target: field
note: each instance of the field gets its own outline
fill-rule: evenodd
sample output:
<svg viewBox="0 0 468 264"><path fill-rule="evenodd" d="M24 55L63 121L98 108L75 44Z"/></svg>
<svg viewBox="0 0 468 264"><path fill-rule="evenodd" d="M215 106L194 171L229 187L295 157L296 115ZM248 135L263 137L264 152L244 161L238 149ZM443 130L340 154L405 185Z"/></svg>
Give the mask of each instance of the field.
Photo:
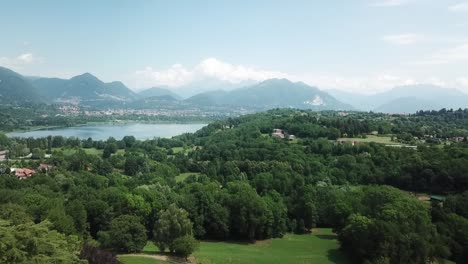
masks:
<svg viewBox="0 0 468 264"><path fill-rule="evenodd" d="M86 154L91 155L96 155L101 156L103 152L103 150L102 149L90 148L81 148ZM57 150L62 151L65 156L69 156L74 154L76 153L76 149L72 148L54 148L51 150ZM116 153L117 154L124 154L126 150L122 149L118 149Z"/></svg>
<svg viewBox="0 0 468 264"><path fill-rule="evenodd" d="M352 141L368 143L372 142L382 144L401 145L401 143L396 143L398 142L391 141L391 137L385 136L379 136L371 135L367 135L367 138L340 138L336 140L341 141L348 141L352 142Z"/></svg>
<svg viewBox="0 0 468 264"><path fill-rule="evenodd" d="M164 264L171 263L166 261L155 259L150 257L142 256L127 255L123 256L119 256L118 259L124 264Z"/></svg>
<svg viewBox="0 0 468 264"><path fill-rule="evenodd" d="M190 172L186 173L182 173L176 176L175 178L176 182L181 182L183 181L190 176L193 175L197 176L201 174L199 173Z"/></svg>
<svg viewBox="0 0 468 264"><path fill-rule="evenodd" d="M312 263L316 264L337 263L348 263L343 253L338 250L339 246L336 235L332 233L331 229L316 229L313 235L298 235L288 234L284 237L280 239L274 239L266 241L262 241L255 244L230 243L220 242L201 242L200 250L194 253L198 264L247 263Z"/></svg>
<svg viewBox="0 0 468 264"><path fill-rule="evenodd" d="M339 251L339 244L334 233L329 229L315 229L312 235L301 235L287 234L283 238L260 241L254 244L242 242L215 242L201 241L200 248L194 255L197 264L230 264L259 263L272 264L295 263L332 264L330 263L342 264L349 263L346 258L343 252ZM143 251L142 255L122 255L118 258L125 264L131 264L170 263L174 261L167 262L151 258L151 256L159 256L164 257L164 255L157 255L158 250L150 241Z"/></svg>

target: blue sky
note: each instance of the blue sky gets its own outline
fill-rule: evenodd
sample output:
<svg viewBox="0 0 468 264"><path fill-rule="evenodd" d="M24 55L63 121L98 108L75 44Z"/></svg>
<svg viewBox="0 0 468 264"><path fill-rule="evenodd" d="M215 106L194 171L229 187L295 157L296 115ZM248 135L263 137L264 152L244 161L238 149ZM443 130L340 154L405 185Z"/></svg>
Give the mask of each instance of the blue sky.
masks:
<svg viewBox="0 0 468 264"><path fill-rule="evenodd" d="M432 0L277 1L273 0L257 1L117 1L37 1L8 0L0 2L0 36L0 64L26 75L70 77L87 71L106 81L120 80L133 89L162 85L177 87L207 78L213 78L231 82L250 80L260 81L271 77L285 77L327 89L339 89L367 93L382 91L397 85L420 83L431 83L468 91L468 1Z"/></svg>

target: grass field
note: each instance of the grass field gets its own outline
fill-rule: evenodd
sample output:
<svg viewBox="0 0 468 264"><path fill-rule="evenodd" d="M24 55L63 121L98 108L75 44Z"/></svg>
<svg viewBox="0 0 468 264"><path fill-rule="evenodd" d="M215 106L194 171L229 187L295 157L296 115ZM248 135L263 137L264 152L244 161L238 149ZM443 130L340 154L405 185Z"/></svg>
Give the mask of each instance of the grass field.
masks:
<svg viewBox="0 0 468 264"><path fill-rule="evenodd" d="M176 154L182 152L184 152L184 148L182 147L176 147L172 148L173 153Z"/></svg>
<svg viewBox="0 0 468 264"><path fill-rule="evenodd" d="M195 256L198 264L221 264L225 263L229 264L246 263L272 264L277 263L311 263L315 264L340 263L349 263L343 253L339 249L339 244L336 238L336 235L332 233L331 229L318 229L311 235L301 235L287 234L284 238L261 241L255 244L232 243L220 242L201 242L199 251L195 252Z"/></svg>
<svg viewBox="0 0 468 264"><path fill-rule="evenodd" d="M94 148L82 148L82 150L84 150L86 154L91 155L96 155L101 156L103 152L103 150ZM69 156L74 154L76 153L76 149L72 148L53 148L53 152L55 150L62 151L65 156ZM126 150L122 149L118 149L116 153L117 154L124 154Z"/></svg>
<svg viewBox="0 0 468 264"><path fill-rule="evenodd" d="M118 256L118 259L124 264L166 264L170 262L168 262L151 258L143 256Z"/></svg>
<svg viewBox="0 0 468 264"><path fill-rule="evenodd" d="M199 173L190 172L186 173L182 173L176 176L175 178L176 182L181 182L183 181L190 176L193 175L197 176L201 174Z"/></svg>
<svg viewBox="0 0 468 264"><path fill-rule="evenodd" d="M350 263L347 259L343 252L339 251L339 244L335 234L328 228L315 229L312 235L300 235L288 234L281 238L262 241L253 244L241 242L213 242L201 241L199 250L194 253L197 264L273 264L297 263L304 264L308 263L313 264L345 264ZM152 259L148 256L119 256L119 259L125 264L152 264L172 263L160 260ZM142 254L153 255L159 252L157 248L151 241L143 250Z"/></svg>
<svg viewBox="0 0 468 264"><path fill-rule="evenodd" d="M363 142L368 143L373 142L381 144L388 144L397 145L401 145L401 143L399 143L391 141L391 137L385 136L379 136L371 135L367 135L367 138L339 138L338 141L350 141Z"/></svg>

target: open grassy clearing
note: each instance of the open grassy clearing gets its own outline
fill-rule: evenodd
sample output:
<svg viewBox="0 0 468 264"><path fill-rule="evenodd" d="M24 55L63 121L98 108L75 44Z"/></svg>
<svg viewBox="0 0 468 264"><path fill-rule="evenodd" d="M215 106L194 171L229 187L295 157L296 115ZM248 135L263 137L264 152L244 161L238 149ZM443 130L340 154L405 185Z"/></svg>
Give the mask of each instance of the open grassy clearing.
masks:
<svg viewBox="0 0 468 264"><path fill-rule="evenodd" d="M198 264L249 263L266 263L270 264L275 263L312 263L316 264L339 263L349 263L346 258L343 252L339 251L339 244L337 240L336 235L332 233L331 229L316 229L312 235L302 235L286 234L283 238L260 241L255 244L220 242L201 242L199 251L195 252L196 260Z"/></svg>
<svg viewBox="0 0 468 264"><path fill-rule="evenodd" d="M188 178L189 176L194 175L195 175L197 178L199 174L200 176L200 173L188 172L186 173L182 173L176 176L175 178L176 182L181 182Z"/></svg>
<svg viewBox="0 0 468 264"><path fill-rule="evenodd" d="M103 150L102 149L90 148L81 148L86 154L91 155L96 155L100 156L103 154ZM65 156L69 156L75 154L77 150L74 148L53 148L52 151L62 151ZM117 154L124 154L126 150L122 149L118 149L116 153Z"/></svg>
<svg viewBox="0 0 468 264"><path fill-rule="evenodd" d="M373 142L376 143L383 144L402 145L402 144L397 142L391 141L391 137L387 136L383 136L367 135L367 137L365 138L339 138L338 141L347 141L351 142L353 141L367 143Z"/></svg>
<svg viewBox="0 0 468 264"><path fill-rule="evenodd" d="M166 264L171 262L169 262L152 258L151 257L143 256L126 255L124 256L118 256L119 261L120 261L124 264Z"/></svg>
<svg viewBox="0 0 468 264"><path fill-rule="evenodd" d="M347 259L345 254L339 250L339 243L335 234L328 228L315 229L312 234L304 235L287 234L282 238L272 239L258 242L254 244L243 242L217 242L201 241L199 250L194 253L196 263L201 264L258 264L277 264L291 263L332 264L330 263L340 264L351 263ZM134 256L124 255L118 257L125 264L173 263L170 261L164 261L152 258L151 255L160 256L157 247L150 241L144 248L141 256L135 255Z"/></svg>
<svg viewBox="0 0 468 264"><path fill-rule="evenodd" d="M172 150L174 154L181 153L181 152L185 152L184 148L182 147L173 147Z"/></svg>

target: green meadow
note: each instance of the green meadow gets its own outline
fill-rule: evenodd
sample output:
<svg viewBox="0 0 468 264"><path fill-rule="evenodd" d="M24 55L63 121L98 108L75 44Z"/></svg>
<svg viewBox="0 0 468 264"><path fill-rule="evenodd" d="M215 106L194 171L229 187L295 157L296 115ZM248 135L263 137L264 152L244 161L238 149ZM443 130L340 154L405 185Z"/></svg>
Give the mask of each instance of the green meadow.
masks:
<svg viewBox="0 0 468 264"><path fill-rule="evenodd" d="M290 263L333 264L331 263L340 264L349 263L344 253L339 250L339 245L336 235L328 228L314 229L313 234L301 235L287 234L282 238L271 239L257 242L253 244L244 242L220 242L204 241L200 242L200 249L193 254L197 264L247 264L251 263L260 264L285 264ZM159 260L153 259L147 256L130 256L119 256L119 259L125 264L132 264L169 263ZM144 249L142 254L152 255L158 253L157 248L150 242Z"/></svg>

